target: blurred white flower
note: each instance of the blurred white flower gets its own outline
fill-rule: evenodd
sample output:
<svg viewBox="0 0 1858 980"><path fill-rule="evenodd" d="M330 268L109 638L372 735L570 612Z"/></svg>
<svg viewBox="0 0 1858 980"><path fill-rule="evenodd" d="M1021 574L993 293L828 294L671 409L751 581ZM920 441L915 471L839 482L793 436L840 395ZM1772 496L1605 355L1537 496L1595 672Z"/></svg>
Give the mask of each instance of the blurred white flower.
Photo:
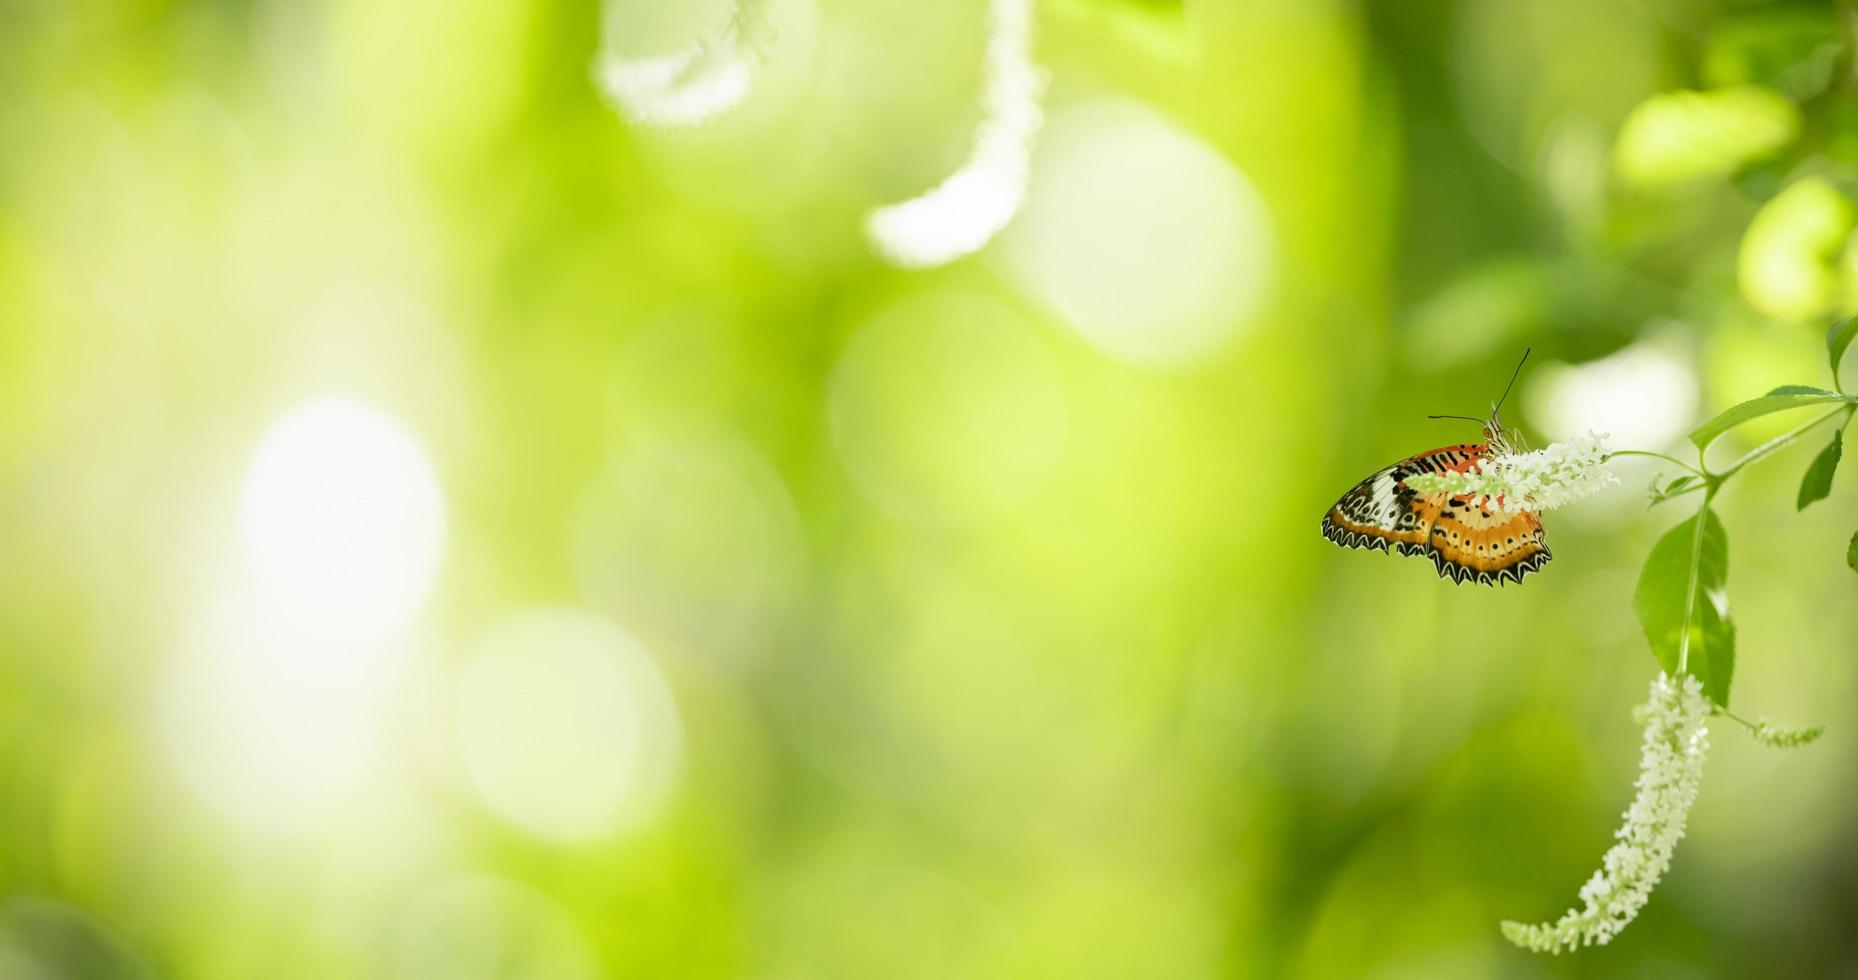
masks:
<svg viewBox="0 0 1858 980"><path fill-rule="evenodd" d="M1485 511L1511 513L1552 509L1583 499L1619 482L1616 476L1605 468L1604 433L1590 433L1585 437L1526 453L1502 452L1479 461L1468 470L1417 474L1404 481L1407 487L1422 493L1442 493L1452 496L1474 495Z"/></svg>
<svg viewBox="0 0 1858 980"><path fill-rule="evenodd" d="M747 95L766 58L770 32L761 0L737 0L733 16L725 29L714 38L703 39L678 52L657 57L625 58L605 47L596 59L595 74L600 88L614 108L635 124L657 127L687 126L700 123L739 104Z"/></svg>
<svg viewBox="0 0 1858 980"><path fill-rule="evenodd" d="M1616 835L1619 842L1606 852L1602 866L1578 893L1584 907L1570 910L1553 923L1529 924L1506 920L1500 925L1504 936L1517 945L1535 952L1561 953L1586 945L1604 945L1634 919L1669 866L1675 846L1684 835L1687 816L1697 796L1708 746L1707 720L1710 710L1697 679L1686 674L1680 686L1661 673L1653 682L1646 717L1637 792Z"/></svg>
<svg viewBox="0 0 1858 980"><path fill-rule="evenodd" d="M1773 748L1793 748L1803 746L1817 740L1824 732L1824 725L1802 726L1787 726L1775 724L1763 718L1752 727L1751 734L1758 742Z"/></svg>
<svg viewBox="0 0 1858 980"><path fill-rule="evenodd" d="M1031 59L1033 14L1030 0L990 0L989 32L984 61L983 113L970 154L962 166L933 189L917 197L878 209L868 218L867 231L878 251L896 265L920 268L942 264L980 249L1010 222L1026 194L1033 140L1042 122L1041 97L1045 76Z"/></svg>

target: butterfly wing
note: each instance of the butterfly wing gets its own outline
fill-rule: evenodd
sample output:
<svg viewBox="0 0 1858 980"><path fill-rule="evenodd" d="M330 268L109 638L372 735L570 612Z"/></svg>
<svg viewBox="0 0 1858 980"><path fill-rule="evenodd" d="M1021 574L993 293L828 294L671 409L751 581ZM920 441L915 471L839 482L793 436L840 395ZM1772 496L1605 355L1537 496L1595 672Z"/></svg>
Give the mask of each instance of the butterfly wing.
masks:
<svg viewBox="0 0 1858 980"><path fill-rule="evenodd" d="M1406 460L1377 471L1350 489L1325 514L1321 525L1324 538L1344 547L1386 551L1402 554L1414 554L1427 552L1431 521L1439 511L1437 503L1425 503L1402 481L1420 470L1410 468Z"/></svg>
<svg viewBox="0 0 1858 980"><path fill-rule="evenodd" d="M1535 513L1527 511L1516 513L1486 512L1483 507L1466 496L1439 501L1440 512L1430 527L1429 550L1439 574L1458 582L1473 581L1483 584L1520 583L1524 576L1542 568L1552 557L1546 544L1543 526Z"/></svg>
<svg viewBox="0 0 1858 980"><path fill-rule="evenodd" d="M1323 536L1341 546L1431 557L1441 577L1492 585L1515 581L1545 565L1550 558L1539 519L1532 513L1506 514L1485 512L1468 497L1448 498L1441 494L1419 494L1406 486L1404 480L1419 473L1467 470L1488 451L1485 444L1462 444L1430 450L1381 469L1351 488L1322 518Z"/></svg>

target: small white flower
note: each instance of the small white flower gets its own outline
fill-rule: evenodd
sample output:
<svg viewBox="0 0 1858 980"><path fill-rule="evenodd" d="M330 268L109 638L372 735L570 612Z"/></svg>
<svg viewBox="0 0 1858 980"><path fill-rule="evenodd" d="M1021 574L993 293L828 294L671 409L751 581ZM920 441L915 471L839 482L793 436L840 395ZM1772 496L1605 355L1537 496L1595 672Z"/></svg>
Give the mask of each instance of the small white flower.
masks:
<svg viewBox="0 0 1858 980"><path fill-rule="evenodd" d="M984 58L983 111L969 155L963 165L934 188L914 198L880 208L870 215L866 230L879 252L896 265L918 268L939 265L978 250L1003 229L1018 211L1028 184L1033 140L1042 122L1041 97L1045 77L1031 58L1033 18L1031 0L990 0L988 41Z"/></svg>
<svg viewBox="0 0 1858 980"><path fill-rule="evenodd" d="M1469 470L1418 474L1407 479L1404 484L1419 492L1473 497L1486 511L1512 513L1553 509L1587 497L1619 482L1616 476L1604 466L1606 455L1603 433L1590 433L1584 437L1532 452L1518 453L1501 451L1474 464Z"/></svg>
<svg viewBox="0 0 1858 980"><path fill-rule="evenodd" d="M1604 945L1633 920L1670 864L1675 847L1684 835L1687 816L1697 796L1708 746L1707 719L1711 710L1695 677L1685 675L1680 686L1661 673L1653 682L1646 717L1636 796L1625 812L1613 846L1603 857L1602 866L1579 891L1582 908L1572 909L1552 923L1532 924L1506 921L1500 926L1505 937L1519 946L1536 952L1562 953L1585 945Z"/></svg>

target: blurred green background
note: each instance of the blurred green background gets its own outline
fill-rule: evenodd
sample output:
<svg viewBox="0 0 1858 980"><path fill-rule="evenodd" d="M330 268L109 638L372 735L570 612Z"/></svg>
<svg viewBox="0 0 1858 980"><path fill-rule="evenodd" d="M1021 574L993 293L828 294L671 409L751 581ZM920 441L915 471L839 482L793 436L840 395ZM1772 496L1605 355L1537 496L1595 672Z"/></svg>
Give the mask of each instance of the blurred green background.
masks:
<svg viewBox="0 0 1858 980"><path fill-rule="evenodd" d="M1830 729L1814 748L1777 754L1720 725L1688 841L1643 916L1610 947L1549 960L1507 946L1496 921L1558 916L1608 844L1638 759L1631 712L1655 669L1629 607L1639 561L1686 504L1643 507L1651 468L1621 465L1622 488L1547 518L1555 562L1520 588L1451 587L1424 562L1335 549L1316 533L1324 509L1371 469L1475 432L1427 413L1482 414L1524 346L1536 352L1505 416L1539 443L1597 427L1623 448L1668 449L1706 415L1781 383L1823 384L1826 318L1858 307L1858 104L1849 9L1818 4L1620 0L1040 0L1036 56L1050 76L1027 200L1014 224L976 256L922 272L888 267L862 238L868 211L931 187L962 161L979 110L986 14L980 1L770 0L767 64L745 103L698 127L633 128L601 99L593 59L677 51L728 19L729 2L0 0L0 976L30 978L1710 977L1858 975L1856 587L1842 555L1858 514L1849 479L1804 515L1791 507L1806 448L1753 470L1722 498L1741 645L1735 708Z"/></svg>

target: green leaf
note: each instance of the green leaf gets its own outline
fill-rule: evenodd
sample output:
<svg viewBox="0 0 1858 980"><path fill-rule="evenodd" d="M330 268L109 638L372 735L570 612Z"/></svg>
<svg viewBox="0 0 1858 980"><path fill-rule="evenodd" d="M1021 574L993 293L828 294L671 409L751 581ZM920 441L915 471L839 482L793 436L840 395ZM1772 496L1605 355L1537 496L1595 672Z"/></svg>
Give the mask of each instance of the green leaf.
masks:
<svg viewBox="0 0 1858 980"><path fill-rule="evenodd" d="M1850 543L1848 546L1847 557L1848 566L1852 568L1855 572L1858 572L1858 533L1854 533Z"/></svg>
<svg viewBox="0 0 1858 980"><path fill-rule="evenodd" d="M1734 626L1729 613L1726 590L1727 556L1726 532L1713 510L1706 508L1670 530L1657 542L1643 567L1633 600L1635 613L1657 660L1666 673L1676 676L1680 659L1687 660L1687 671L1698 678L1710 699L1726 708L1734 666Z"/></svg>
<svg viewBox="0 0 1858 980"><path fill-rule="evenodd" d="M1653 95L1634 109L1622 124L1614 149L1614 170L1626 185L1646 188L1668 188L1726 176L1748 163L1773 155L1797 139L1801 125L1799 109L1772 90L1745 85L1704 92L1682 91Z"/></svg>
<svg viewBox="0 0 1858 980"><path fill-rule="evenodd" d="M1837 12L1831 5L1818 6L1778 5L1767 8L1731 12L1714 25L1703 47L1702 71L1706 80L1714 86L1760 84L1772 87L1798 101L1804 101L1824 91L1831 83L1844 48Z"/></svg>
<svg viewBox="0 0 1858 980"><path fill-rule="evenodd" d="M1781 411L1817 404L1847 400L1845 396L1819 389L1807 389L1800 386L1788 386L1783 394L1772 394L1740 403L1725 411L1690 434L1690 439L1702 451L1723 434L1736 426L1755 418Z"/></svg>
<svg viewBox="0 0 1858 980"><path fill-rule="evenodd" d="M1806 506L1823 499L1829 495L1833 478L1841 458L1843 428L1834 431L1831 441L1814 459L1805 473L1797 496L1797 510L1803 510Z"/></svg>
<svg viewBox="0 0 1858 980"><path fill-rule="evenodd" d="M1797 385L1782 385L1771 390L1767 394L1771 396L1778 395L1808 395L1840 397L1836 391L1811 386Z"/></svg>
<svg viewBox="0 0 1858 980"><path fill-rule="evenodd" d="M1681 494L1696 485L1698 481L1696 477L1688 475L1675 477L1670 483L1661 485L1655 476L1650 489L1650 500L1648 506L1654 506Z"/></svg>
<svg viewBox="0 0 1858 980"><path fill-rule="evenodd" d="M1826 342L1831 369L1836 382L1842 356L1858 334L1858 316L1852 316L1837 322L1828 331Z"/></svg>

